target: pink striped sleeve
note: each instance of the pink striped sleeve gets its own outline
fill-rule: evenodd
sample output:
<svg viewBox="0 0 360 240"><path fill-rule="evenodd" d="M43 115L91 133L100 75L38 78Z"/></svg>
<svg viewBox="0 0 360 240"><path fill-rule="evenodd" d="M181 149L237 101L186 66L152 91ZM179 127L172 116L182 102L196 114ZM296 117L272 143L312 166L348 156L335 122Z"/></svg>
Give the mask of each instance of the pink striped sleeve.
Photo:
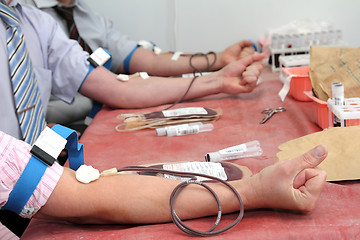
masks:
<svg viewBox="0 0 360 240"><path fill-rule="evenodd" d="M0 197L0 206L3 206L6 202L10 193L26 166L31 156L30 152L31 146L24 142L16 139L0 131ZM61 176L64 168L57 163L55 163L50 167L48 167L39 184L26 205L20 215L29 218L33 216L47 201Z"/></svg>
<svg viewBox="0 0 360 240"><path fill-rule="evenodd" d="M0 222L0 239L3 240L17 240L20 238L18 237L3 225Z"/></svg>
<svg viewBox="0 0 360 240"><path fill-rule="evenodd" d="M46 203L54 189L61 176L63 172L63 167L61 166L56 162L50 167L48 167L39 184L26 205L25 206L20 216L25 217L31 217Z"/></svg>

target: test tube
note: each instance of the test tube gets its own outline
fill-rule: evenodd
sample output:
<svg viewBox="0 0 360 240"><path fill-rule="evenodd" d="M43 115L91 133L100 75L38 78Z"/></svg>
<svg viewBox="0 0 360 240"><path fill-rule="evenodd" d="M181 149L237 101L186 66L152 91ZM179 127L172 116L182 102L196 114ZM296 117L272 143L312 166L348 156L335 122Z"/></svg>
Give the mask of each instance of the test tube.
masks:
<svg viewBox="0 0 360 240"><path fill-rule="evenodd" d="M294 47L292 45L293 36L289 34L286 34L285 37L285 48L290 48Z"/></svg>
<svg viewBox="0 0 360 240"><path fill-rule="evenodd" d="M284 35L279 35L279 48L281 49L285 49L286 44Z"/></svg>
<svg viewBox="0 0 360 240"><path fill-rule="evenodd" d="M336 40L335 33L333 30L329 30L328 33L328 39L329 39L328 41L329 45L334 45L336 43L335 38Z"/></svg>
<svg viewBox="0 0 360 240"><path fill-rule="evenodd" d="M279 36L277 34L273 34L271 38L271 46L273 49L277 49L281 48L279 46Z"/></svg>
<svg viewBox="0 0 360 240"><path fill-rule="evenodd" d="M282 36L275 33L272 36L271 44L273 53L272 51L271 57L269 60L275 67L279 67L279 63L278 59L279 57L279 53L276 53L280 50L279 49L283 48L283 38Z"/></svg>
<svg viewBox="0 0 360 240"><path fill-rule="evenodd" d="M337 44L341 42L342 38L342 31L340 30L336 30L335 35L336 35L336 39L335 40Z"/></svg>
<svg viewBox="0 0 360 240"><path fill-rule="evenodd" d="M334 105L337 106L343 106L344 104L344 85L340 82L333 82L332 85L332 98L334 101ZM340 119L338 119L335 115L334 118L334 126L340 126L341 124Z"/></svg>
<svg viewBox="0 0 360 240"><path fill-rule="evenodd" d="M294 34L292 38L292 48L300 48L300 35L298 34Z"/></svg>
<svg viewBox="0 0 360 240"><path fill-rule="evenodd" d="M191 123L193 124L183 124L171 126L163 128L156 129L157 136L161 136L165 135L169 137L175 136L179 136L191 134L196 134L198 133L212 131L214 128L213 124Z"/></svg>
<svg viewBox="0 0 360 240"><path fill-rule="evenodd" d="M306 47L306 42L305 44L306 40L305 35L304 33L300 33L299 36L299 47L301 48Z"/></svg>
<svg viewBox="0 0 360 240"><path fill-rule="evenodd" d="M306 34L305 39L306 39L305 42L306 46L309 47L313 44L313 37L312 32L311 34L310 32Z"/></svg>
<svg viewBox="0 0 360 240"><path fill-rule="evenodd" d="M332 97L335 103L335 105L339 106L343 106L344 104L344 85L340 82L333 82L332 85Z"/></svg>
<svg viewBox="0 0 360 240"><path fill-rule="evenodd" d="M315 31L314 36L313 40L314 38L313 45L320 45L320 40L321 36L320 32L316 32Z"/></svg>
<svg viewBox="0 0 360 240"><path fill-rule="evenodd" d="M323 45L328 45L330 39L329 36L329 32L327 31L321 31L320 34L320 44Z"/></svg>
<svg viewBox="0 0 360 240"><path fill-rule="evenodd" d="M220 161L237 159L242 158L249 157L253 157L262 155L263 151L258 140L254 140L246 143L220 150L216 152L207 153L205 156L205 160L208 162L216 162Z"/></svg>
<svg viewBox="0 0 360 240"><path fill-rule="evenodd" d="M175 125L171 125L169 126L157 128L155 129L157 137L158 136L165 136L167 135L167 131L172 128L186 127L190 125L200 125L204 123L201 122L197 122L193 123L188 123Z"/></svg>

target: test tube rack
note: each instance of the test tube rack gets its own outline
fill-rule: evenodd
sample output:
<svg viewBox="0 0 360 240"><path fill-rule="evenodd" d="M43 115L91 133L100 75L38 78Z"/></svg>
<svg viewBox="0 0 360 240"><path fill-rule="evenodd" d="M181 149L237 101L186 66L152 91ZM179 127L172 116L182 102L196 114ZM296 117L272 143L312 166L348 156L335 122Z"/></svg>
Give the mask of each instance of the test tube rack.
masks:
<svg viewBox="0 0 360 240"><path fill-rule="evenodd" d="M279 57L279 63L281 67L285 67L286 68L290 67L309 66L310 64L310 54L298 54L298 55L280 56Z"/></svg>
<svg viewBox="0 0 360 240"><path fill-rule="evenodd" d="M303 55L303 60L307 57L310 52L310 46L314 45L323 46L337 46L344 45L342 38L342 30L331 30L330 31L312 32L305 33L285 34L273 34L271 37L271 44L269 49L270 53L270 60L273 73L274 72L280 70L281 66L279 59L280 56ZM286 67L299 66L304 66L304 60L300 63L295 61L290 64L301 64L299 65L292 65Z"/></svg>
<svg viewBox="0 0 360 240"><path fill-rule="evenodd" d="M333 117L336 116L340 121L341 127L353 125L360 125L360 98L358 97L356 98L345 98L344 101L344 105L340 106L339 105L335 105L335 100L331 99L328 99L329 117L329 127L333 127Z"/></svg>

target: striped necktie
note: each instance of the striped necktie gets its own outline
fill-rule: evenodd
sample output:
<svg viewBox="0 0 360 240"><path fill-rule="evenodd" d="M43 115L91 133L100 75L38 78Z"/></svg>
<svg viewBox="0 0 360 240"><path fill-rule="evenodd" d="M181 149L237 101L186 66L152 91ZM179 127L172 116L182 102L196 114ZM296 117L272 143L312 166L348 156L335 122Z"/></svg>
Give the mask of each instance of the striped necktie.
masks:
<svg viewBox="0 0 360 240"><path fill-rule="evenodd" d="M10 76L12 83L17 115L21 131L23 136L23 140L30 144L34 142L46 125L43 109L40 97L40 93L37 84L30 59L26 48L23 34L19 24L19 19L14 9L5 4L0 1L0 16L6 24L6 34L8 51Z"/></svg>
<svg viewBox="0 0 360 240"><path fill-rule="evenodd" d="M89 46L79 34L77 27L76 27L73 15L73 11L74 7L56 6L54 8L55 10L58 14L61 17L66 21L68 30L69 32L69 38L78 41L81 46L82 46L83 50L91 54L92 52L91 48Z"/></svg>

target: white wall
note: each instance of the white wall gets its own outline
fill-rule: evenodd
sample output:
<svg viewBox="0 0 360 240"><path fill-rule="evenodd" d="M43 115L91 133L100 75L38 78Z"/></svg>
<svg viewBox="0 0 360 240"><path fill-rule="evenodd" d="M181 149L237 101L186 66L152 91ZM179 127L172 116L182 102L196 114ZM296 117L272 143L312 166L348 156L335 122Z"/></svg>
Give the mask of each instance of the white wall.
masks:
<svg viewBox="0 0 360 240"><path fill-rule="evenodd" d="M95 0L86 0L95 10L113 20L119 30L136 40L144 39L153 41L164 50L195 52L199 51L204 52L211 50L218 51L235 42L243 39L258 40L264 37L268 29L278 28L292 21L306 18L317 19L323 19L334 23L337 28L343 30L343 38L350 47L360 47L360 39L357 26L360 21L360 1L356 0L239 0L107 0L103 1Z"/></svg>

